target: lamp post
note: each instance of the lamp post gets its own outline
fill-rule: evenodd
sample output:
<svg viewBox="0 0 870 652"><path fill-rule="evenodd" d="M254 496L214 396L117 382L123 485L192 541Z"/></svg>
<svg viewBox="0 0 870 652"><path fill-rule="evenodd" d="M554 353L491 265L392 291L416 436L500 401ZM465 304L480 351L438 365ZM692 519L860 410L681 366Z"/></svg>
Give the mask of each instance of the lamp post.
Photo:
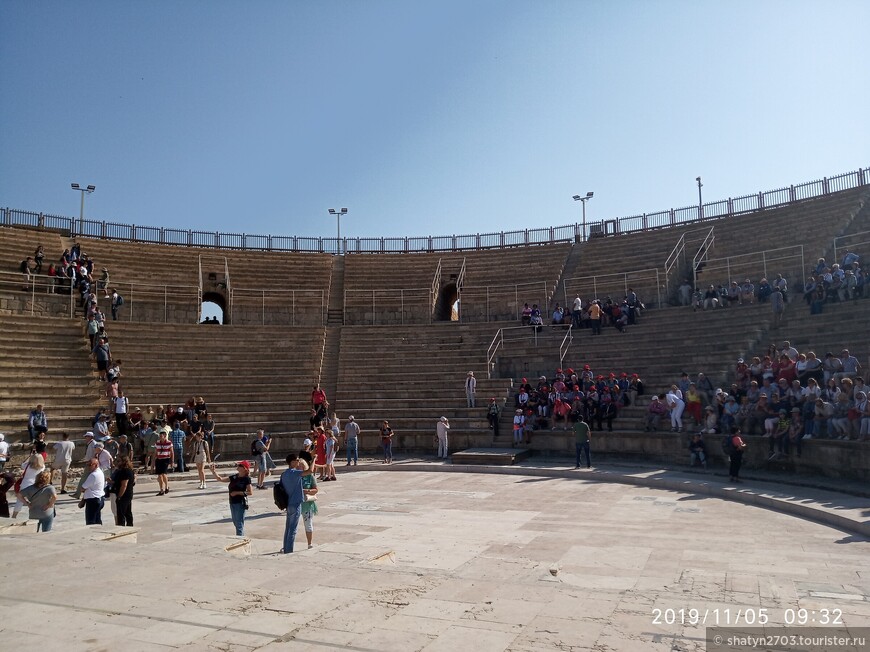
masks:
<svg viewBox="0 0 870 652"><path fill-rule="evenodd" d="M335 216L337 219L337 252L339 256L342 253L341 246L340 223L342 215L346 215L348 212L348 208L342 208L338 210L331 208L328 209L328 213Z"/></svg>
<svg viewBox="0 0 870 652"><path fill-rule="evenodd" d="M83 229L84 204L85 198L85 194L89 194L95 191L95 185L89 185L83 188L77 183L72 183L71 187L73 190L81 192L80 219L79 229L79 233L81 233Z"/></svg>
<svg viewBox="0 0 870 652"><path fill-rule="evenodd" d="M696 180L698 186L699 206L699 219L703 219L703 214L702 191L702 185L701 178L699 175Z"/></svg>
<svg viewBox="0 0 870 652"><path fill-rule="evenodd" d="M582 202L582 227L583 239L585 242L587 238L586 233L586 202L592 198L594 194L593 192L587 192L585 197L581 197L580 195L573 195L573 200Z"/></svg>

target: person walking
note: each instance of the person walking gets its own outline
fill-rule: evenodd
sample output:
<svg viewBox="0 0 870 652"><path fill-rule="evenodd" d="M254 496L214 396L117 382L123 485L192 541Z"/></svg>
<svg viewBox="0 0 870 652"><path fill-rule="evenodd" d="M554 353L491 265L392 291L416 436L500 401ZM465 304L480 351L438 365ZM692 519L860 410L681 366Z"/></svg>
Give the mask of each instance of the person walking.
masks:
<svg viewBox="0 0 870 652"><path fill-rule="evenodd" d="M491 397L487 411L487 419L489 423L489 427L493 432L493 438L496 439L499 437L499 418L501 410L501 407L498 403L496 397Z"/></svg>
<svg viewBox="0 0 870 652"><path fill-rule="evenodd" d="M211 457L208 443L205 440L203 433L201 431L196 433L192 444L193 454L193 462L197 469L199 481L199 489L206 489L205 465L211 462Z"/></svg>
<svg viewBox="0 0 870 652"><path fill-rule="evenodd" d="M181 422L179 420L170 434L170 438L173 448L173 454L175 462L175 471L182 473L187 471L184 460L184 444L187 436L181 426Z"/></svg>
<svg viewBox="0 0 870 652"><path fill-rule="evenodd" d="M250 462L243 460L237 463L236 473L228 477L221 476L216 470L216 464L212 461L211 470L214 478L220 482L228 483L228 492L230 512L237 536L244 536L245 513L248 508L248 496L252 496L252 482L250 476Z"/></svg>
<svg viewBox="0 0 870 652"><path fill-rule="evenodd" d="M360 431L359 425L355 421L354 415L349 415L345 430L345 442L347 453L347 466L353 465L356 466L358 461L358 442Z"/></svg>
<svg viewBox="0 0 870 652"><path fill-rule="evenodd" d="M287 554L294 552L294 544L299 521L301 514L301 507L304 500L303 482L302 477L304 472L308 470L309 466L304 460L299 459L295 453L291 453L285 458L289 468L283 472L279 480L288 496L288 506L286 512L286 517L282 553Z"/></svg>
<svg viewBox="0 0 870 652"><path fill-rule="evenodd" d="M437 458L448 459L448 434L450 427L449 422L446 416L442 416L436 425L436 429L438 442L438 447Z"/></svg>
<svg viewBox="0 0 870 652"><path fill-rule="evenodd" d="M467 407L471 408L475 408L475 398L477 382L473 371L468 371L465 383L465 390L467 401Z"/></svg>
<svg viewBox="0 0 870 652"><path fill-rule="evenodd" d="M316 495L318 491L316 480L311 465L313 458L310 452L304 451L300 453L300 457L309 467L303 472L302 481L303 494L304 498L301 508L301 514L307 539L308 549L313 548L313 518L318 512L316 501Z"/></svg>
<svg viewBox="0 0 870 652"><path fill-rule="evenodd" d="M75 447L74 442L70 441L68 432L62 433L62 440L54 444L55 458L52 464L52 471L61 471L61 494L67 494L66 485L71 464L73 451Z"/></svg>
<svg viewBox="0 0 870 652"><path fill-rule="evenodd" d="M582 417L578 417L577 421L574 424L573 428L575 435L576 458L575 469L580 469L581 453L585 456L586 464L586 469L591 468L590 446L591 440L591 434L589 425L584 421Z"/></svg>
<svg viewBox="0 0 870 652"><path fill-rule="evenodd" d="M31 453L28 459L22 466L22 476L16 492L17 499L13 509L12 518L17 518L17 516L25 504L21 492L35 484L37 478L40 473L45 470L45 461L41 454L35 453Z"/></svg>
<svg viewBox="0 0 870 652"><path fill-rule="evenodd" d="M165 429L162 429L155 445L155 471L157 475L159 491L157 495L161 496L169 492L168 478L167 473L174 461L174 447L172 443L168 438L168 434Z"/></svg>
<svg viewBox="0 0 870 652"><path fill-rule="evenodd" d="M28 519L37 520L37 532L46 532L51 531L55 514L56 491L51 482L52 474L51 470L43 470L36 477L34 484L27 488L21 490L20 494L24 502L29 508Z"/></svg>

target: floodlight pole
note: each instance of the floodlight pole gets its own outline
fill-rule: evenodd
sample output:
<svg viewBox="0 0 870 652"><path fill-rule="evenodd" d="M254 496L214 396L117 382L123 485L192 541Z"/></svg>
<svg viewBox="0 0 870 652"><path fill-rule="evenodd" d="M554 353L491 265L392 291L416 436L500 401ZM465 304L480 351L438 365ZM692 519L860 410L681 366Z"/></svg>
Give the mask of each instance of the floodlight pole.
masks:
<svg viewBox="0 0 870 652"><path fill-rule="evenodd" d="M701 178L699 175L696 180L698 186L699 204L699 219L703 219L703 215L702 188L702 183Z"/></svg>
<svg viewBox="0 0 870 652"><path fill-rule="evenodd" d="M586 196L582 197L579 195L573 195L573 200L582 202L582 227L583 241L586 241L587 237L586 232L586 202L592 198L595 192L587 192Z"/></svg>
<svg viewBox="0 0 870 652"><path fill-rule="evenodd" d="M85 203L85 194L92 194L95 190L95 185L88 185L83 188L77 183L71 183L71 188L81 193L80 213L79 232L80 235L83 230L84 205Z"/></svg>
<svg viewBox="0 0 870 652"><path fill-rule="evenodd" d="M342 208L338 210L331 208L327 210L329 214L336 216L337 220L337 254L340 255L342 254L341 244L340 225L341 216L348 213L348 208Z"/></svg>

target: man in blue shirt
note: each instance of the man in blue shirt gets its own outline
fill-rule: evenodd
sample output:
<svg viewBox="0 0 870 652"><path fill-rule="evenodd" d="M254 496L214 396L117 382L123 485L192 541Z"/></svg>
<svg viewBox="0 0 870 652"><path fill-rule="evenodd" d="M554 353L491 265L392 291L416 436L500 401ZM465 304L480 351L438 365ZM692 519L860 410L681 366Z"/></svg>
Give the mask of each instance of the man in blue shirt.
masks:
<svg viewBox="0 0 870 652"><path fill-rule="evenodd" d="M176 460L176 470L179 472L185 472L186 470L184 459L184 444L186 437L185 433L177 422L170 434L170 439L172 443Z"/></svg>
<svg viewBox="0 0 870 652"><path fill-rule="evenodd" d="M286 554L293 552L295 537L301 513L301 508L304 498L302 479L303 472L307 470L308 466L304 460L300 460L297 454L291 452L286 458L288 469L282 473L280 480L288 496L288 502L282 552Z"/></svg>

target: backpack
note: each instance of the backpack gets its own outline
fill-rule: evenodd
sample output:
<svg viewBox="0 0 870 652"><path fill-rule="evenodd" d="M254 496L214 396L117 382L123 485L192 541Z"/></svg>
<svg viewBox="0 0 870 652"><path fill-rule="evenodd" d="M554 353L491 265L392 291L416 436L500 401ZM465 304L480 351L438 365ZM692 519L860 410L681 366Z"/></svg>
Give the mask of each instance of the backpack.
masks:
<svg viewBox="0 0 870 652"><path fill-rule="evenodd" d="M260 455L257 444L260 443L260 439L254 439L251 443L251 452L252 456L256 457Z"/></svg>
<svg viewBox="0 0 870 652"><path fill-rule="evenodd" d="M120 295L118 295L116 302L116 306L120 306L124 305L124 298Z"/></svg>
<svg viewBox="0 0 870 652"><path fill-rule="evenodd" d="M287 509L289 502L289 496L280 479L273 484L273 499L276 506L281 510Z"/></svg>
<svg viewBox="0 0 870 652"><path fill-rule="evenodd" d="M722 441L722 449L725 454L730 457L735 451L735 448L733 444L733 437L729 434L724 437Z"/></svg>

